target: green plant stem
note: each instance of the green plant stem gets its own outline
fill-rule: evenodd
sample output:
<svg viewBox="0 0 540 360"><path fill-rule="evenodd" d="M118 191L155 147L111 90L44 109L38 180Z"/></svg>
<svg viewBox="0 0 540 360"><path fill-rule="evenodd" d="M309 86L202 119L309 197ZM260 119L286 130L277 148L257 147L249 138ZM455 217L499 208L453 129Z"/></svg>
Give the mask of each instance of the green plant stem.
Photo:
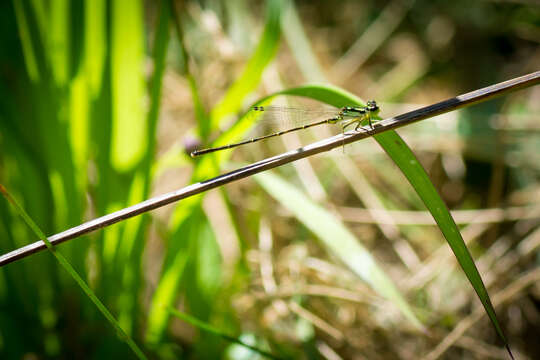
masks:
<svg viewBox="0 0 540 360"><path fill-rule="evenodd" d="M179 318L187 322L196 327L213 334L218 336L230 342L235 343L254 351L262 355L271 359L282 359L274 355L258 348L254 346L248 344L235 337L228 335L224 333L219 329L212 326L196 318L169 307L168 309L170 313Z"/></svg>

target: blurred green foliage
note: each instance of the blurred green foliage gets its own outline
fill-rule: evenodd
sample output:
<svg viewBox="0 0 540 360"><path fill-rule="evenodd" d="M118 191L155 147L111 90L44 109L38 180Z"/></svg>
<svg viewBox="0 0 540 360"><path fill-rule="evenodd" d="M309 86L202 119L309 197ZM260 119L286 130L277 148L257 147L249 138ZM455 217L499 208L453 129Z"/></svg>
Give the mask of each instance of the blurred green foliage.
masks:
<svg viewBox="0 0 540 360"><path fill-rule="evenodd" d="M194 137L205 143L229 141L243 137L254 122L242 121L221 136L217 135L256 98L255 91L276 82L286 88L311 81L334 83L366 98L405 103L434 101L538 69L540 7L525 1L344 1L339 4L321 1L157 1L12 0L0 2L0 180L48 235L147 199L155 191L164 192L160 179L173 179L170 189L217 175L230 163L230 152L192 162L177 143L164 145L167 135ZM379 341L373 348L347 340L340 343L316 323L292 312L279 316L280 303L252 298L262 287L258 264L264 255L257 240L269 217L275 234L275 277L315 283L325 276L285 265L287 259L302 265L317 257L333 263L333 258L312 245L313 234L297 223L303 211L300 207L294 221L273 220L278 212L260 188L226 188L219 191L218 201L198 196L179 203L165 215L141 215L58 247L134 340L155 358L218 358L240 353L213 333L195 333L171 321L167 307L182 306L197 318L225 331L249 337L254 344L283 356L306 357L321 353L321 343L333 345L344 359L359 351L366 357L398 355L396 334L407 334L407 326L389 328L372 301L373 310L298 295L293 302L309 309L347 334L347 326ZM538 112L538 95L513 96L462 111L449 128L420 123L402 131L412 149L417 145L433 181L451 208L531 205L539 182L538 134L531 117ZM44 251L0 269L0 358L105 358L131 356L128 348L66 273ZM415 279L442 238L436 231L418 226L386 228L361 224L354 231L374 258L380 258L389 274ZM371 142L353 157L371 185L360 185L361 192L373 193L387 209L424 209L397 171L369 148L377 146ZM322 190L317 206L334 208L346 205L370 207L341 166L350 162L344 159L316 161ZM0 253L5 253L37 240L6 201L0 201ZM510 250L538 228L530 222L505 223L482 238L472 253L486 254L502 235L510 236ZM412 305L424 322L444 329L460 318L460 308L446 307L433 298ZM409 287L396 281L403 295L410 299L428 293L458 292L446 277L436 275L421 285ZM522 351L538 354L538 348L515 339L539 329L530 323L510 336ZM281 145L276 142L244 153L246 159L260 159L267 147L276 154ZM289 166L283 170L291 184L306 181L304 172ZM342 276L329 281L336 287L359 289L358 281ZM525 257L512 275L539 264ZM402 255L411 250L419 255L410 265ZM434 344L420 340L414 346L427 352ZM215 223L225 216L230 224L226 230ZM344 320L350 311L361 321ZM313 196L313 182L302 190ZM168 128L180 124L181 133ZM469 286L458 285L469 296ZM449 145L432 139L453 140ZM169 175L181 168L181 176ZM226 214L217 217L215 207ZM179 106L187 112L174 113Z"/></svg>

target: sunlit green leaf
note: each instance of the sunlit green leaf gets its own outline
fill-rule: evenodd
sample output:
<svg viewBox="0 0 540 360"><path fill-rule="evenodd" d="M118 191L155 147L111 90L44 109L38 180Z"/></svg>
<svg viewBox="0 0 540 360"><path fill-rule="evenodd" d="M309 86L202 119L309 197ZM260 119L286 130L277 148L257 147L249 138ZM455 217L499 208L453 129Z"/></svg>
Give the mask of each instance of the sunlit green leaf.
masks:
<svg viewBox="0 0 540 360"><path fill-rule="evenodd" d="M277 50L279 44L280 32L280 15L282 4L281 0L270 0L268 2L266 23L263 34L258 43L257 48L247 64L245 69L240 77L235 81L221 101L215 106L211 113L211 129L216 130L221 120L226 116L236 112L239 110L246 95L253 91L260 81L264 69L273 58Z"/></svg>
<svg viewBox="0 0 540 360"><path fill-rule="evenodd" d="M410 149L395 131L391 130L374 137L405 175L434 218L482 303L492 323L501 339L507 343L486 290L479 273L458 229L448 210L427 174ZM341 107L347 105L361 105L361 101L353 95L341 90L327 86L310 85L308 86L295 88L282 91L278 94L304 96L325 102L336 107Z"/></svg>
<svg viewBox="0 0 540 360"><path fill-rule="evenodd" d="M140 161L147 149L146 121L144 103L144 97L145 89L143 75L144 57L143 6L140 0L124 2L116 1L112 3L112 28L111 59L113 111L111 162L116 169L121 172L129 170Z"/></svg>
<svg viewBox="0 0 540 360"><path fill-rule="evenodd" d="M323 208L315 203L300 191L279 177L269 172L256 174L255 178L260 185L283 206L293 213L295 217L314 233L317 237L330 251L334 255L377 292L398 307L407 319L418 328L423 327L412 311L405 300L391 280L377 264L375 260L367 250L360 243L344 224Z"/></svg>

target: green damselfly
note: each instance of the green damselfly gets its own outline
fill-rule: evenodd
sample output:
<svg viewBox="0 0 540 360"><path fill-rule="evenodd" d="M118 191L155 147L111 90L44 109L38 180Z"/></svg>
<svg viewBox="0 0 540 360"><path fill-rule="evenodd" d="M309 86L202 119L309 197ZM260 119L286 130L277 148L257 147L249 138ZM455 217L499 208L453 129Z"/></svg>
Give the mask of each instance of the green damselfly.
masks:
<svg viewBox="0 0 540 360"><path fill-rule="evenodd" d="M355 125L356 132L366 121L373 130L373 118L377 116L380 110L376 102L372 100L367 102L365 106L350 106L342 107L336 115L328 117L323 120L317 121L269 134L230 144L198 150L191 152L192 157L198 156L218 151L234 148L243 145L253 143L270 138L324 124L341 124L343 132L350 125ZM295 108L290 108L278 106L255 106L250 111L257 113L271 112L276 113L292 113L297 116L308 117L312 114L319 114L329 112L324 111Z"/></svg>

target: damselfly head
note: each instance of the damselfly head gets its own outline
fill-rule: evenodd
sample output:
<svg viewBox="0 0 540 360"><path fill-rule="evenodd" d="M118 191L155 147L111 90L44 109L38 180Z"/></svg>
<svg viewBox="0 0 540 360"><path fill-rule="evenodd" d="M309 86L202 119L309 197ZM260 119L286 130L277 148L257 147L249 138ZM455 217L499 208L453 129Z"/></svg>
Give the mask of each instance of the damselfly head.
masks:
<svg viewBox="0 0 540 360"><path fill-rule="evenodd" d="M376 102L377 101L371 100L367 102L366 107L369 112L375 113L379 111L379 108Z"/></svg>

